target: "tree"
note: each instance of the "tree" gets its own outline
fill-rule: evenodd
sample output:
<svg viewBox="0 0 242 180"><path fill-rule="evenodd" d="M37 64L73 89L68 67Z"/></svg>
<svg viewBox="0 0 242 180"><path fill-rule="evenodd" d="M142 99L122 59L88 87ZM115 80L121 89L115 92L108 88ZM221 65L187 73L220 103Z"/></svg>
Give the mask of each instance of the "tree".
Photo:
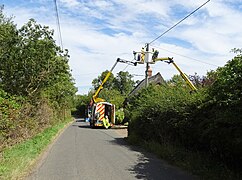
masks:
<svg viewBox="0 0 242 180"><path fill-rule="evenodd" d="M14 73L12 73L13 69L14 69L19 65L14 62L14 57L17 52L16 48L19 42L19 38L17 29L15 24L13 23L12 18L8 18L4 16L3 11L3 6L1 6L0 9L0 33L1 31L0 38L0 86L2 87L4 83L8 81L8 78L14 77Z"/></svg>
<svg viewBox="0 0 242 180"><path fill-rule="evenodd" d="M1 64L1 83L4 90L11 94L20 95L31 97L34 97L39 95L41 91L48 89L55 89L55 93L59 93L63 95L63 88L67 91L73 90L72 95L75 90L73 80L71 76L70 71L68 64L68 59L69 57L67 49L63 52L60 47L55 44L53 37L53 30L51 30L46 26L42 26L36 23L35 19L30 19L29 22L17 31L15 29L17 37L9 39L12 41L6 41L5 46L10 49L4 48L4 50L9 51L8 56L2 55L0 60ZM15 26L11 26L13 30Z"/></svg>
<svg viewBox="0 0 242 180"><path fill-rule="evenodd" d="M75 105L75 109L72 114L77 117L87 117L87 107L90 102L91 96L89 95L76 95L74 101Z"/></svg>
<svg viewBox="0 0 242 180"><path fill-rule="evenodd" d="M213 76L217 77L216 78L213 84L208 91L211 97L218 103L222 105L228 106L229 105L235 105L239 103L241 103L242 95L241 90L242 92L242 77L241 79L242 73L242 49L234 49L233 51L238 54L232 60L228 61L226 65L217 69Z"/></svg>
<svg viewBox="0 0 242 180"><path fill-rule="evenodd" d="M0 93L0 149L8 144L12 144L34 135L49 126L54 124L63 119L70 117L70 110L73 106L74 96L77 90L74 85L74 81L71 75L68 60L69 56L67 50L63 51L55 43L53 36L54 31L49 29L49 27L40 25L33 18L19 30L13 22L12 18L8 18L3 15L3 7L0 7Z"/></svg>
<svg viewBox="0 0 242 180"><path fill-rule="evenodd" d="M120 71L114 79L114 88L118 90L122 95L126 95L131 92L134 87L135 83L132 79L133 77L129 72L125 71L127 72Z"/></svg>
<svg viewBox="0 0 242 180"><path fill-rule="evenodd" d="M101 76L96 77L98 78L93 79L92 83L92 87L93 86L95 90L97 90L99 86L100 86L102 82L105 78L107 75L109 71L107 70L103 72L102 71ZM114 74L113 76L112 72L108 79L103 86L103 88L108 89L112 89L113 87Z"/></svg>
<svg viewBox="0 0 242 180"><path fill-rule="evenodd" d="M115 104L116 108L117 109L121 108L123 105L124 99L125 101L125 96L122 95L118 90L114 89L109 90L107 89L103 89L101 93L100 92L100 97L113 104Z"/></svg>
<svg viewBox="0 0 242 180"><path fill-rule="evenodd" d="M105 100L114 104L115 104L117 109L122 107L125 97L133 88L135 83L132 79L132 75L131 75L127 72L120 71L115 78L113 74L112 73L106 83L104 84L103 89L100 93L99 96L101 98L105 99ZM109 71L105 71L103 72L102 72L101 76L99 76L92 81L92 86L93 84L94 89L96 89L100 86L101 82L106 76Z"/></svg>

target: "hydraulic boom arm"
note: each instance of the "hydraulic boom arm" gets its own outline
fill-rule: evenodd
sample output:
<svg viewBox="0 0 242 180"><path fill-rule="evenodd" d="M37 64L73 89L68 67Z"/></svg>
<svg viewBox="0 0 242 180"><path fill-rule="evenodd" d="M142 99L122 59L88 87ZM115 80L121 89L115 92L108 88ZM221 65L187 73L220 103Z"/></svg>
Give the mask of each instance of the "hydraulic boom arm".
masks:
<svg viewBox="0 0 242 180"><path fill-rule="evenodd" d="M103 86L106 82L110 76L113 70L116 66L118 62L123 63L124 63L136 66L137 64L137 62L128 61L123 59L118 58L115 63L107 74L106 76L99 87L94 94L92 98L95 103L97 102L101 102L105 100L102 100L104 99L98 98L98 96L100 92L103 88Z"/></svg>
<svg viewBox="0 0 242 180"><path fill-rule="evenodd" d="M174 61L173 58L167 57L163 58L157 58L152 60L155 61L163 61L169 64L172 63L174 66L179 72L181 76L185 81L192 91L197 91L197 89L193 84L188 78L186 74L181 71L181 70Z"/></svg>

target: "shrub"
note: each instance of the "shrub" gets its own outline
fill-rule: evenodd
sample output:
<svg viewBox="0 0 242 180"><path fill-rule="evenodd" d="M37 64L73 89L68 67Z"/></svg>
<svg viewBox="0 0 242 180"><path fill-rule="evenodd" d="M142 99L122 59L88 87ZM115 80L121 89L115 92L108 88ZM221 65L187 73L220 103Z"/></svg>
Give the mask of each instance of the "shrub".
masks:
<svg viewBox="0 0 242 180"><path fill-rule="evenodd" d="M199 94L193 94L191 95L187 89L181 86L177 87L169 86L151 86L147 89L142 90L139 94L131 99L129 109L131 113L131 121L130 125L131 131L133 126L133 130L146 140L155 139L159 141L167 141L180 139L185 137L183 133L187 134L187 129L189 126L189 119L191 112L194 108L198 106L196 101L202 101L201 98L203 97L198 98ZM189 104L192 107L188 107Z"/></svg>
<svg viewBox="0 0 242 180"><path fill-rule="evenodd" d="M195 94L190 94L180 81L178 84L174 84L175 81L165 86L150 86L146 89L141 90L137 95L131 98L128 108L130 121L129 126L129 135L134 134L143 140L148 141L152 140L162 144L167 142L174 144L179 144L193 150L197 150L212 154L214 158L217 158L231 167L241 170L242 160L242 72L242 55L240 54L230 61L223 67L219 68L215 71L209 73L208 80L211 76L212 80L208 87L201 89Z"/></svg>
<svg viewBox="0 0 242 180"><path fill-rule="evenodd" d="M8 95L7 93L2 90L0 90L0 144L3 146L5 140L12 138L14 139L16 135L14 131L15 131L16 127L20 126L14 121L20 116L20 114L21 104L17 102L17 98L13 96ZM1 146L0 148L1 150Z"/></svg>
<svg viewBox="0 0 242 180"><path fill-rule="evenodd" d="M122 124L124 119L124 113L122 109L118 110L117 110L115 114L116 124Z"/></svg>

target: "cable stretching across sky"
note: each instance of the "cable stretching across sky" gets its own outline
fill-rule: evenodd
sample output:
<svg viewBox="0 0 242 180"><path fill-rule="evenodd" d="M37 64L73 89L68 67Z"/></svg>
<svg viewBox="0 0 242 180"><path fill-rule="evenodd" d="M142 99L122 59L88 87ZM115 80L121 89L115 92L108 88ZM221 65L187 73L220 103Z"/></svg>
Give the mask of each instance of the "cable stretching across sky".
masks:
<svg viewBox="0 0 242 180"><path fill-rule="evenodd" d="M197 59L186 56L178 53L176 53L172 51L156 46L152 45L151 46L165 51L178 55L186 58L189 59L199 62L205 64L210 65L215 67L219 67L219 66L214 64L205 62Z"/></svg>
<svg viewBox="0 0 242 180"><path fill-rule="evenodd" d="M174 25L168 29L160 35L150 42L147 44L152 44L153 42L157 40L163 36L178 25L192 15L197 11L207 4L210 0L207 1L201 5L193 11L178 22Z"/></svg>
<svg viewBox="0 0 242 180"><path fill-rule="evenodd" d="M196 12L208 3L210 0L207 0L206 2L201 5L197 8L182 19L175 24L160 35L148 43L149 44L151 44L163 36L174 28L185 20ZM124 69L123 71L126 70L129 65L127 65ZM212 65L214 66L215 66L217 65ZM213 64L209 64L211 65Z"/></svg>
<svg viewBox="0 0 242 180"><path fill-rule="evenodd" d="M57 2L58 1L54 0L55 9L56 15L57 26L59 33L60 42L61 50L63 50L63 44L61 31L60 24L59 15L58 11Z"/></svg>

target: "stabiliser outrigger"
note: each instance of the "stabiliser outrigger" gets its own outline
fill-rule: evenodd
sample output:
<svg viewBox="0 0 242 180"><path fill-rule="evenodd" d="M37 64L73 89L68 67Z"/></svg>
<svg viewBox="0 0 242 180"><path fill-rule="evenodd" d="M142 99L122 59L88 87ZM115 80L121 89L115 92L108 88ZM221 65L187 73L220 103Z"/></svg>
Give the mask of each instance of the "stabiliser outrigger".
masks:
<svg viewBox="0 0 242 180"><path fill-rule="evenodd" d="M125 63L127 64L136 66L137 64L137 62L130 61L119 58L118 57L115 63L105 77L101 84L95 92L93 96L92 95L92 99L88 109L88 113L90 121L90 126L93 127L103 127L108 128L112 126L112 124L115 124L115 105L105 101L104 99L97 97L100 95L99 94L103 88L103 86L106 82L112 73L113 69L115 68L118 63Z"/></svg>

